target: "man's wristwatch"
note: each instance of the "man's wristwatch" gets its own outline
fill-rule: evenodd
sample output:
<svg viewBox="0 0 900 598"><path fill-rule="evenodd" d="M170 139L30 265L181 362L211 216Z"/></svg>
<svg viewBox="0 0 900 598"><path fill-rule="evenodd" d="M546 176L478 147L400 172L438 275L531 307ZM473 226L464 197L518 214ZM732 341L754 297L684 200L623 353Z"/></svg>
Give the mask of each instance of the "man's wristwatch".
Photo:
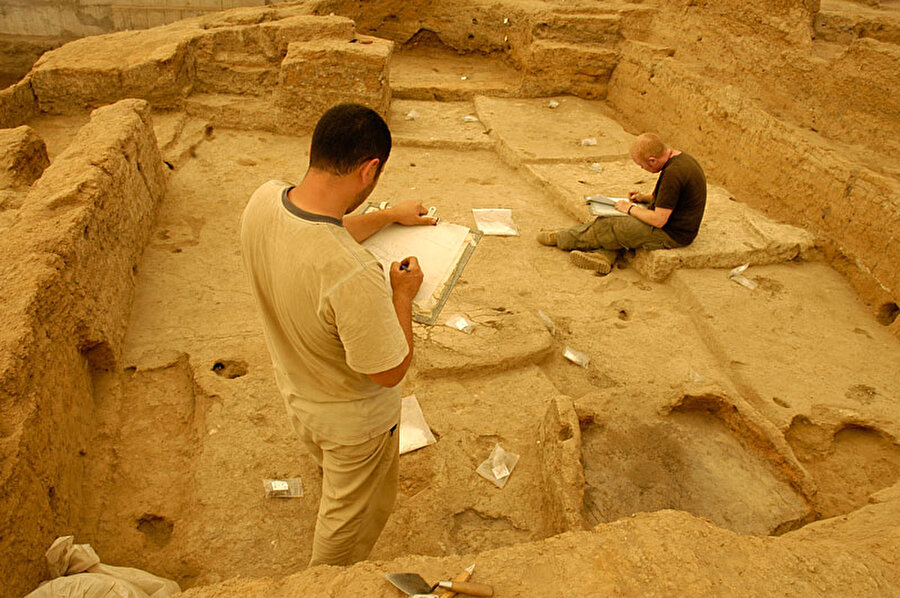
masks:
<svg viewBox="0 0 900 598"><path fill-rule="evenodd" d="M634 204L631 204L628 209L627 212L628 215L630 215L631 211L634 206Z"/></svg>

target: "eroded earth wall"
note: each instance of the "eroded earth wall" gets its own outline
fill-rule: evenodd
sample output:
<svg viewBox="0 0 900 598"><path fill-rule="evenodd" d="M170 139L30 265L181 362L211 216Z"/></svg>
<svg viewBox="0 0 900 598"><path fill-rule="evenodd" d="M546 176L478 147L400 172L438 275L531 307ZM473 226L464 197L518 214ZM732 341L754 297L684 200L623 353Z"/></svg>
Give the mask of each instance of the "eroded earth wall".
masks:
<svg viewBox="0 0 900 598"><path fill-rule="evenodd" d="M658 13L647 30L621 44L619 62L610 83L608 100L634 130L657 130L674 145L697 155L710 175L732 191L737 199L767 212L772 217L813 231L870 305L897 303L900 298L900 241L894 233L900 226L900 185L894 156L900 148L900 98L893 90L900 88L900 47L895 39L859 34L855 37L819 36L813 26L820 7L816 3L788 3L769 0L758 2L658 2Z"/></svg>
<svg viewBox="0 0 900 598"><path fill-rule="evenodd" d="M241 6L257 6L269 3L265 0L189 0L181 2L162 0L0 0L0 13L4 17L0 24L0 34L39 36L59 36L78 37L128 29L138 29L152 27L208 13Z"/></svg>
<svg viewBox="0 0 900 598"><path fill-rule="evenodd" d="M96 110L71 144L24 193L19 206L2 211L0 242L0 389L0 488L0 512L15 515L3 518L0 530L0 572L4 596L20 596L34 588L45 574L44 552L57 535L65 532L80 513L84 464L92 455L88 443L93 417L92 374L116 365L126 329L140 257L166 185L164 169L151 125L149 104L141 100L127 100Z"/></svg>

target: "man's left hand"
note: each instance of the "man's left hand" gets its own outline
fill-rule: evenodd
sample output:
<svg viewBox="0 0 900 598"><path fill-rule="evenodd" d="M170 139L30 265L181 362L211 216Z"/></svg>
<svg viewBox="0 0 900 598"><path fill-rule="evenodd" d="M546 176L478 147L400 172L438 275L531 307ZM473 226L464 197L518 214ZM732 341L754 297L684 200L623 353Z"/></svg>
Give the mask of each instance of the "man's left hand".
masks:
<svg viewBox="0 0 900 598"><path fill-rule="evenodd" d="M615 207L616 210L622 213L628 213L628 209L633 205L632 202L625 200L621 200L616 202Z"/></svg>
<svg viewBox="0 0 900 598"><path fill-rule="evenodd" d="M420 203L413 200L408 200L399 203L391 209L394 211L393 215L395 222L408 226L421 225L434 225L438 222L436 218L423 216L429 211Z"/></svg>

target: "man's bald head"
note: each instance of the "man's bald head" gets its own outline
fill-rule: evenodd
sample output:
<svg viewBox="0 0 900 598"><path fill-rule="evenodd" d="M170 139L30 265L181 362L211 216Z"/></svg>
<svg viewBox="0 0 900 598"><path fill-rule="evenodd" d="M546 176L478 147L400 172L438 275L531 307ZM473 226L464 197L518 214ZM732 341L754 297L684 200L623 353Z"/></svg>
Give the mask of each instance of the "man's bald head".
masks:
<svg viewBox="0 0 900 598"><path fill-rule="evenodd" d="M630 151L631 157L645 162L650 158L660 158L664 156L668 150L667 146L663 143L659 136L653 133L643 133L637 137L631 146Z"/></svg>

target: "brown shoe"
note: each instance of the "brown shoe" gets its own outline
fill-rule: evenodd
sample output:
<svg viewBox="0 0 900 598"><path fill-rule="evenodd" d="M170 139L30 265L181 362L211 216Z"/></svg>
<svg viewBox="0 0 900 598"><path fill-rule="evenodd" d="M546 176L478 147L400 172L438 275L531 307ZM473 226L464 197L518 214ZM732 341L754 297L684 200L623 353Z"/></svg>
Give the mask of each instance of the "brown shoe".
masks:
<svg viewBox="0 0 900 598"><path fill-rule="evenodd" d="M539 232L537 236L538 242L546 246L557 246L557 232L544 230Z"/></svg>
<svg viewBox="0 0 900 598"><path fill-rule="evenodd" d="M594 271L597 275L607 275L611 270L612 265L606 257L602 254L586 252L575 250L570 252L570 259L575 266L581 268Z"/></svg>

